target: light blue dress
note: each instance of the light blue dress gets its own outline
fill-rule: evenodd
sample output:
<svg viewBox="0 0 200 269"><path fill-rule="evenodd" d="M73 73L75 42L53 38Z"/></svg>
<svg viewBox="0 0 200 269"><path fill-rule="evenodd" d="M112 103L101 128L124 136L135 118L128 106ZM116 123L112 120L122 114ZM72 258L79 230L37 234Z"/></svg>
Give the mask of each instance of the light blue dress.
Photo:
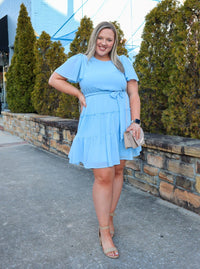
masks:
<svg viewBox="0 0 200 269"><path fill-rule="evenodd" d="M125 150L124 144L123 133L130 124L130 114L129 99L126 91L127 81L133 79L138 81L138 78L129 59L125 56L118 56L124 67L125 73L120 72L111 61L102 61L92 57L89 62L85 54L78 54L68 59L65 63L55 70L55 72L64 77L70 82L79 83L82 92L86 99L87 107L83 107L79 121L77 133L73 141L69 155L69 162L75 164L83 164L85 168L102 168L109 167L120 164L120 160L131 160L136 156L140 155L141 147L134 149L130 148Z"/></svg>

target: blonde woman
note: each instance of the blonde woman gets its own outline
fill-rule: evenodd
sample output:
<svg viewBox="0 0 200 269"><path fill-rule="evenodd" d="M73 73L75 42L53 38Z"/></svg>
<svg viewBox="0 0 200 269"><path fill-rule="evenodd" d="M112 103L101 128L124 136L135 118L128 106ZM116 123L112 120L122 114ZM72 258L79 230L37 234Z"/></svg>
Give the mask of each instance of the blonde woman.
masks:
<svg viewBox="0 0 200 269"><path fill-rule="evenodd" d="M99 224L99 237L102 248L105 255L110 258L119 258L119 253L113 242L114 231L113 218L121 193L123 182L123 171L126 160L131 160L140 153L142 147L125 149L124 145L123 134L126 129L133 132L133 135L139 138L140 132L140 100L138 92L137 76L128 58L124 55L118 56L116 52L118 39L116 30L113 24L108 22L102 22L96 26L91 35L86 53L73 56L70 58L52 74L48 83L59 91L78 97L81 107L81 113L79 121L78 130L71 147L69 155L69 162L75 164L83 164L85 168L93 169L94 176L93 195L94 205ZM74 87L69 82L78 82L80 86L81 91Z"/></svg>

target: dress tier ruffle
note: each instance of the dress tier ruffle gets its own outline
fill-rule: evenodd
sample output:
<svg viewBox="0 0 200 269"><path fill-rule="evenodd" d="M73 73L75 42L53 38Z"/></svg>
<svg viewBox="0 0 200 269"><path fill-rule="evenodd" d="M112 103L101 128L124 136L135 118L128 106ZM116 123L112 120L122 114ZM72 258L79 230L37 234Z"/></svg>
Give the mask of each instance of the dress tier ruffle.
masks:
<svg viewBox="0 0 200 269"><path fill-rule="evenodd" d="M120 160L131 160L135 157L140 155L141 147L134 149L130 148L125 150L123 134L126 129L130 124L130 114L129 99L126 90L127 81L133 79L138 80L137 76L128 58L124 56L119 56L125 70L125 73L120 72L111 61L100 61L93 57L88 61L87 57L82 54L78 54L67 60L62 66L54 71L66 78L71 82L79 83L81 90L85 96L87 107L83 107L80 117L78 126L78 130L71 147L69 155L69 162L75 164L83 164L85 168L102 168L109 167L120 164Z"/></svg>

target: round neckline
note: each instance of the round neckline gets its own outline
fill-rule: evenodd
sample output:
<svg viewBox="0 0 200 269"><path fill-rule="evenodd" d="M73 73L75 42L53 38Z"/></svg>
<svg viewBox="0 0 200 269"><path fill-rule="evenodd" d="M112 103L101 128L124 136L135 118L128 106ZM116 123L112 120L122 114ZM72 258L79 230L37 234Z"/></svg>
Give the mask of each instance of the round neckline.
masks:
<svg viewBox="0 0 200 269"><path fill-rule="evenodd" d="M98 59L94 56L93 57L94 59L100 62L111 62L111 60L107 60L105 61Z"/></svg>

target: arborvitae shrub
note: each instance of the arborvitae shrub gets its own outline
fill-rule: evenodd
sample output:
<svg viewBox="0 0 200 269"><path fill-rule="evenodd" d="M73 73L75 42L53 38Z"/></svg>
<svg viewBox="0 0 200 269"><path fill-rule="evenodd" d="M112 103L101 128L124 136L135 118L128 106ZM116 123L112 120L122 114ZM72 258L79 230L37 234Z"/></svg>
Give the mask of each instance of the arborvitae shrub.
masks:
<svg viewBox="0 0 200 269"><path fill-rule="evenodd" d="M188 136L194 138L200 138L200 64L200 4L199 0L186 0L183 6L179 8L179 12L176 18L176 28L174 32L174 36L172 45L173 49L173 54L175 58L175 62L169 78L172 86L166 93L168 97L168 108L163 112L162 119L164 125L167 131L167 133L175 135Z"/></svg>
<svg viewBox="0 0 200 269"><path fill-rule="evenodd" d="M141 116L143 127L145 131L152 132L165 133L165 129L161 120L163 111L168 107L168 101L166 92L171 90L171 83L169 79L171 74L171 70L174 63L174 56L172 52L173 47L172 40L176 23L175 22L177 14L177 5L175 0L164 0L155 7L146 17L146 21L142 36L143 40L141 44L140 50L136 58L134 65L135 68L139 77L139 84L141 103Z"/></svg>
<svg viewBox="0 0 200 269"><path fill-rule="evenodd" d="M32 25L25 6L24 4L21 4L19 13L14 46L14 54L12 58L11 64L9 68L6 76L7 80L7 85L6 89L7 93L7 98L8 106L11 112L23 113L30 112L35 112L31 100L31 93L33 89L35 81L35 76L33 71L35 66L34 46L36 39Z"/></svg>
<svg viewBox="0 0 200 269"><path fill-rule="evenodd" d="M144 28L142 44L134 65L139 76L140 80L141 114L144 130L151 132L159 132L172 135L188 136L194 138L200 138L199 130L200 126L200 60L200 4L199 0L186 0L183 5L177 5L178 1L172 0L164 0L146 16L146 23Z"/></svg>
<svg viewBox="0 0 200 269"><path fill-rule="evenodd" d="M64 49L59 41L57 42L51 42L50 35L43 31L40 36L40 38L36 41L35 48L36 65L34 71L35 76L36 76L34 89L32 93L32 100L34 107L38 114L55 115L57 114L57 109L59 105L59 97L61 93L55 89L51 87L48 83L49 78L54 70L63 63L66 59L66 54L64 53Z"/></svg>

